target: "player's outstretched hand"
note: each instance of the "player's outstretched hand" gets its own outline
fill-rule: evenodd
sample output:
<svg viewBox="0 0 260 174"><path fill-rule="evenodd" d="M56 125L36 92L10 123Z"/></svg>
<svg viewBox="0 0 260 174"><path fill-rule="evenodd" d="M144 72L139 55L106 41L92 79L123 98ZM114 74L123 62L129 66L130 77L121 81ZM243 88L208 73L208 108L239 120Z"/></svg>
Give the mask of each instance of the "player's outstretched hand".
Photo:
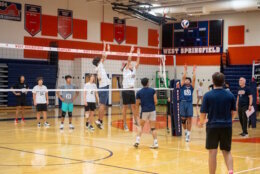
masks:
<svg viewBox="0 0 260 174"><path fill-rule="evenodd" d="M184 66L184 70L187 71L187 65L185 64Z"/></svg>
<svg viewBox="0 0 260 174"><path fill-rule="evenodd" d="M196 72L197 66L195 64L193 67L193 72Z"/></svg>
<svg viewBox="0 0 260 174"><path fill-rule="evenodd" d="M130 54L131 53L135 52L134 51L134 46L131 46Z"/></svg>
<svg viewBox="0 0 260 174"><path fill-rule="evenodd" d="M138 56L139 56L141 52L140 48L138 48L137 51Z"/></svg>

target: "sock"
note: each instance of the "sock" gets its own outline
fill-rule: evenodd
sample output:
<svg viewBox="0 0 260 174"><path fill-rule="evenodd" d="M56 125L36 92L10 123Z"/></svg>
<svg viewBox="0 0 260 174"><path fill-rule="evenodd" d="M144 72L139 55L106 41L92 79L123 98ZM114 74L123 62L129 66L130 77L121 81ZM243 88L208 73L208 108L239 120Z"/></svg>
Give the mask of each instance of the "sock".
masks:
<svg viewBox="0 0 260 174"><path fill-rule="evenodd" d="M190 135L190 131L187 131L187 135Z"/></svg>
<svg viewBox="0 0 260 174"><path fill-rule="evenodd" d="M63 122L60 123L63 124Z"/></svg>
<svg viewBox="0 0 260 174"><path fill-rule="evenodd" d="M70 121L69 124L72 124Z"/></svg>
<svg viewBox="0 0 260 174"><path fill-rule="evenodd" d="M136 142L139 143L140 143L140 137L138 135L136 138Z"/></svg>
<svg viewBox="0 0 260 174"><path fill-rule="evenodd" d="M156 139L154 139L154 144L158 144L158 140Z"/></svg>
<svg viewBox="0 0 260 174"><path fill-rule="evenodd" d="M229 170L228 173L229 174L233 174L233 170Z"/></svg>
<svg viewBox="0 0 260 174"><path fill-rule="evenodd" d="M187 129L185 129L185 135L187 133Z"/></svg>
<svg viewBox="0 0 260 174"><path fill-rule="evenodd" d="M38 124L41 124L39 121Z"/></svg>
<svg viewBox="0 0 260 174"><path fill-rule="evenodd" d="M86 122L86 126L88 127L89 126L89 122Z"/></svg>

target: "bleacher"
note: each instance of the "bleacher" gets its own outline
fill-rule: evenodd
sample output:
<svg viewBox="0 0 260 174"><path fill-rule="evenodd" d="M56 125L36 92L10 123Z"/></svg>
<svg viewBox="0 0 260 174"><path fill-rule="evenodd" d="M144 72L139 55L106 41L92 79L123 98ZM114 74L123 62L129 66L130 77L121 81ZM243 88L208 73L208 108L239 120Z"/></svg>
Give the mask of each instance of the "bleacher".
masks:
<svg viewBox="0 0 260 174"><path fill-rule="evenodd" d="M252 65L232 65L225 67L223 73L225 74L226 80L230 85L230 89L232 93L236 96L237 96L237 90L239 86L239 78L242 77L246 78L247 82L247 85L249 85L250 80L251 82L252 74Z"/></svg>
<svg viewBox="0 0 260 174"><path fill-rule="evenodd" d="M36 61L18 60L14 60L0 59L0 63L5 63L8 67L8 88L10 88L18 82L18 80L19 76L24 75L27 83L30 89L31 89L37 84L36 79L36 78L40 76L44 78L44 85L49 89L53 89L56 87L57 73L57 69L56 65L49 65L47 61ZM8 94L8 101L7 105L10 106L15 106L16 102L16 98L14 94L10 92ZM32 94L30 91L27 96L27 105L30 106L33 104L32 101ZM49 96L55 96L55 92L49 92Z"/></svg>

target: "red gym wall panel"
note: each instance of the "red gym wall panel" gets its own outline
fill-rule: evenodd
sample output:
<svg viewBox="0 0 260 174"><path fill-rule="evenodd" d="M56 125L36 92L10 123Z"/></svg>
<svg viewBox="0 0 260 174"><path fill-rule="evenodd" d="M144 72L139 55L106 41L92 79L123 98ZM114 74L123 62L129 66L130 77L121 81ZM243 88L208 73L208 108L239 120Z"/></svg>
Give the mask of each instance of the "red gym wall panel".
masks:
<svg viewBox="0 0 260 174"><path fill-rule="evenodd" d="M78 39L85 39L86 41L87 37L87 20L73 19L73 38Z"/></svg>
<svg viewBox="0 0 260 174"><path fill-rule="evenodd" d="M114 38L114 27L112 23L106 23L102 22L101 25L101 41L104 41L113 42Z"/></svg>
<svg viewBox="0 0 260 174"><path fill-rule="evenodd" d="M253 60L260 59L260 46L243 46L239 47L230 47L228 48L229 52L230 60L230 64L235 65L252 65L253 61Z"/></svg>
<svg viewBox="0 0 260 174"><path fill-rule="evenodd" d="M190 65L207 66L218 66L220 65L220 61L221 55L219 54L205 54L201 55L197 54L190 54L186 55L176 55L176 64L179 65Z"/></svg>
<svg viewBox="0 0 260 174"><path fill-rule="evenodd" d="M138 40L138 31L137 27L127 26L126 27L126 44L137 44Z"/></svg>
<svg viewBox="0 0 260 174"><path fill-rule="evenodd" d="M57 16L43 15L42 16L42 30L41 34L47 36L57 36L58 29L57 25L58 26Z"/></svg>
<svg viewBox="0 0 260 174"><path fill-rule="evenodd" d="M244 44L245 28L245 26L243 25L241 26L229 26L228 31L228 43L229 45Z"/></svg>
<svg viewBox="0 0 260 174"><path fill-rule="evenodd" d="M153 46L158 47L159 41L159 37L158 30L153 29L149 29L148 32L148 46Z"/></svg>

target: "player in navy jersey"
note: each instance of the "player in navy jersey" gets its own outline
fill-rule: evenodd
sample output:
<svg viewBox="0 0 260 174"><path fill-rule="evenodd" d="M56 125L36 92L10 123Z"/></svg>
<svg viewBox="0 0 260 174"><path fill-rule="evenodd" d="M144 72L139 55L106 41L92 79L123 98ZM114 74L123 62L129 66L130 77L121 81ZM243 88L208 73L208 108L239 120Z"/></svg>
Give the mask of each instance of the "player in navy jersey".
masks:
<svg viewBox="0 0 260 174"><path fill-rule="evenodd" d="M184 73L182 78L180 90L180 115L182 119L182 125L184 129L185 132L186 142L189 142L190 140L190 133L192 125L193 109L193 93L195 85L196 77L196 66L193 67L193 76L191 81L191 78L187 77L187 65L185 65L184 69Z"/></svg>

